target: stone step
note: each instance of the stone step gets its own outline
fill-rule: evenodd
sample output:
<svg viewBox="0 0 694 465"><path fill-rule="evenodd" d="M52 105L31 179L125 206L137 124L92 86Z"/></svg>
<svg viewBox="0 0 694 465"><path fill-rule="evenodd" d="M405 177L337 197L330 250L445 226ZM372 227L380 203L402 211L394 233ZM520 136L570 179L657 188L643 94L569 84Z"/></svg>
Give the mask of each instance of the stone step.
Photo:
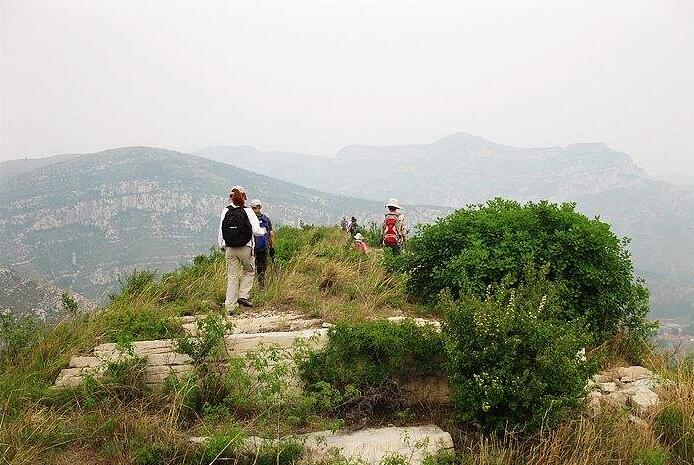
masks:
<svg viewBox="0 0 694 465"><path fill-rule="evenodd" d="M258 333L242 333L225 336L225 347L227 355L231 357L243 357L250 351L265 347L276 347L287 351L287 355L291 355L291 350L295 342L299 339L306 340L312 347L317 348L323 347L327 341L327 328L293 331ZM160 385L171 372L178 375L192 371L192 361L189 356L175 352L175 343L170 340L156 340L134 342L132 354L146 359L146 383L152 385ZM97 376L106 369L108 363L117 362L129 356L121 351L116 344L108 343L97 346L94 350L94 356L86 357L80 356L72 357L67 368L63 369L56 380L55 386L64 387L79 385L85 375L89 374Z"/></svg>

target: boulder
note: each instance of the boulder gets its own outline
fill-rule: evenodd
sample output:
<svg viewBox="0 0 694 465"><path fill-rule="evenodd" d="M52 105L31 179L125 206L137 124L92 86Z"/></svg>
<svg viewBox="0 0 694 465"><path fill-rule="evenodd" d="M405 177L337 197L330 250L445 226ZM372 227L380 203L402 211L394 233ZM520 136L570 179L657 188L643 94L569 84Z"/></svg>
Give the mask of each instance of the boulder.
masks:
<svg viewBox="0 0 694 465"><path fill-rule="evenodd" d="M636 413L642 414L648 412L652 408L656 406L660 403L659 396L648 388L641 388L629 398L629 405L633 408Z"/></svg>
<svg viewBox="0 0 694 465"><path fill-rule="evenodd" d="M337 451L343 456L349 458L359 458L369 465L378 465L384 457L394 454L399 454L405 457L410 465L419 465L427 455L432 455L445 450L454 450L451 435L435 425L412 427L392 427L362 430L351 433L335 433L328 431L313 433L304 436L307 458L310 463L330 455L332 451Z"/></svg>

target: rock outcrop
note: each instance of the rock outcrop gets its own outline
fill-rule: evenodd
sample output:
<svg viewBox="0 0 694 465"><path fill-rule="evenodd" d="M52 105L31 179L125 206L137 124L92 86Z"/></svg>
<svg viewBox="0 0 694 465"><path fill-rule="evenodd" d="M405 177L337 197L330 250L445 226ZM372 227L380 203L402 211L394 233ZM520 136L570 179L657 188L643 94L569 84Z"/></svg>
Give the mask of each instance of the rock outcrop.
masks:
<svg viewBox="0 0 694 465"><path fill-rule="evenodd" d="M660 403L659 396L655 391L659 384L658 378L652 371L640 366L632 366L628 367L622 367L595 375L588 385L590 391L586 398L587 408L590 415L598 416L606 405L615 408L629 408L636 417L645 414Z"/></svg>

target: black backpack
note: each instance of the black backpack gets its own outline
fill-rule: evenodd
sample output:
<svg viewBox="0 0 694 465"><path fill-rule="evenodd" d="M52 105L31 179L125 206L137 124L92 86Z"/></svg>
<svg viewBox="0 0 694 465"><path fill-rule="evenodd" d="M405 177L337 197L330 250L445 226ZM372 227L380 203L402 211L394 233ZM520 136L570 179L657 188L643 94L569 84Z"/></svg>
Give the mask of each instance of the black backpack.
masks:
<svg viewBox="0 0 694 465"><path fill-rule="evenodd" d="M227 247L241 247L246 245L252 238L252 228L248 217L244 207L235 207L229 206L222 222L222 236Z"/></svg>

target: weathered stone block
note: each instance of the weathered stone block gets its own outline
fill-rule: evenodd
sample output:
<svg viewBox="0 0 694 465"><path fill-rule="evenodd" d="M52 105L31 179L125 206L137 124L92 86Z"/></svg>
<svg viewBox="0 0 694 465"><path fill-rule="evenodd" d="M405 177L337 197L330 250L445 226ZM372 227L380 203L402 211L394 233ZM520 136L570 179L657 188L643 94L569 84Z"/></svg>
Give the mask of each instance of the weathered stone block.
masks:
<svg viewBox="0 0 694 465"><path fill-rule="evenodd" d="M180 365L189 364L193 361L188 355L182 354L175 352L167 352L165 353L158 353L150 354L146 356L147 365L153 366L164 365Z"/></svg>
<svg viewBox="0 0 694 465"><path fill-rule="evenodd" d="M641 414L645 413L651 409L659 404L659 396L651 390L646 388L642 388L637 392L629 398L629 405L633 408L635 412Z"/></svg>
<svg viewBox="0 0 694 465"><path fill-rule="evenodd" d="M103 363L102 359L96 357L74 356L70 358L69 367L73 368L96 367Z"/></svg>
<svg viewBox="0 0 694 465"><path fill-rule="evenodd" d="M650 378L654 376L652 372L644 367L638 366L632 366L628 367L621 367L617 370L619 378L628 377L635 381L646 378Z"/></svg>
<svg viewBox="0 0 694 465"><path fill-rule="evenodd" d="M603 382L598 384L600 390L604 393L611 393L616 391L617 387L616 383L612 382Z"/></svg>
<svg viewBox="0 0 694 465"><path fill-rule="evenodd" d="M160 366L149 366L145 367L145 377L147 385L158 385L163 384L164 380L170 375L173 374L177 376L188 373L193 369L192 365L164 365Z"/></svg>

